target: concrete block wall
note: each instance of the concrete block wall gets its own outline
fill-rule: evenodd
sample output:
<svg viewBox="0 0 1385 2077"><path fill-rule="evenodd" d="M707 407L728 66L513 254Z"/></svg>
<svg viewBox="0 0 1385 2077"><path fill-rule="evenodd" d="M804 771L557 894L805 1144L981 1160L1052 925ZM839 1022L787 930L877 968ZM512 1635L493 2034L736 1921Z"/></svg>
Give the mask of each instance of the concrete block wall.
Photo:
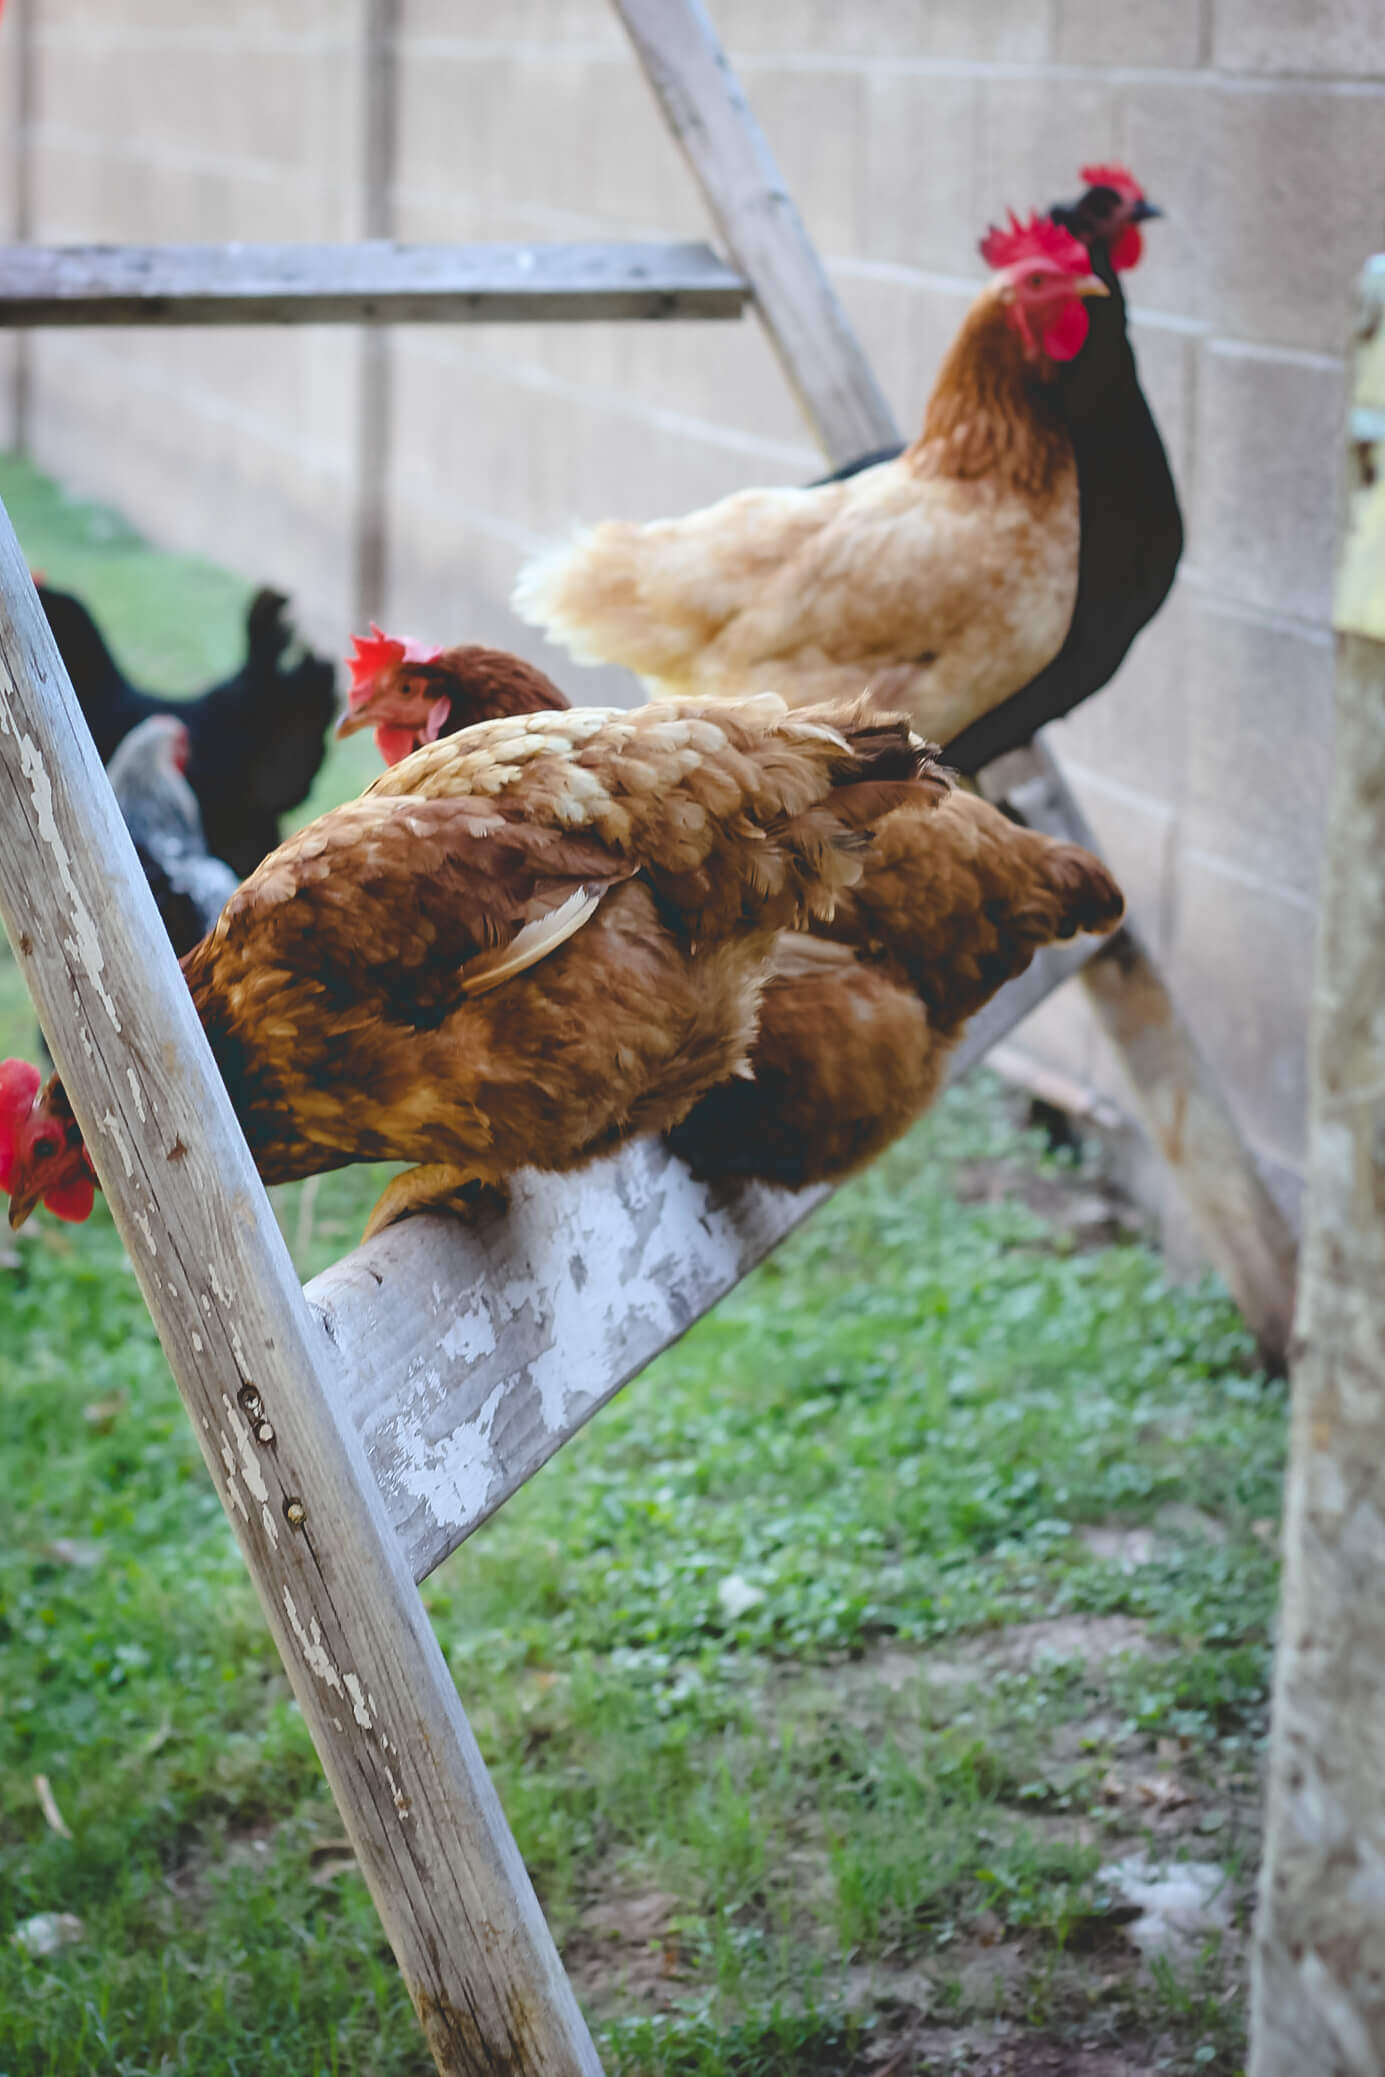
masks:
<svg viewBox="0 0 1385 2077"><path fill-rule="evenodd" d="M1329 606L1350 285L1366 254L1385 245L1385 59L1372 0L786 0L711 0L734 62L903 425L917 425L936 365L979 277L975 237L995 212L1072 192L1079 161L1124 157L1166 211L1131 282L1137 350L1183 493L1189 544L1179 586L1114 686L1059 731L1060 747L1144 924L1165 956L1275 1184L1292 1204L1303 1150L1306 1009L1331 723ZM506 596L523 556L587 518L677 512L751 482L803 481L821 464L757 325L406 328L392 335L386 619L416 634L504 641L539 656L579 698L632 696L620 673L577 671L510 620ZM0 93L22 9L35 44L35 86L27 133L36 238L343 238L360 232L366 0L248 0L230 15L202 0L11 0L0 33ZM149 334L37 337L28 438L39 461L122 504L146 530L294 588L316 633L341 645L350 618L361 353L351 333ZM394 228L406 240L703 235L705 214L605 0L399 0ZM1119 1091L1079 992L1032 1019L1024 1039L1035 1055Z"/></svg>

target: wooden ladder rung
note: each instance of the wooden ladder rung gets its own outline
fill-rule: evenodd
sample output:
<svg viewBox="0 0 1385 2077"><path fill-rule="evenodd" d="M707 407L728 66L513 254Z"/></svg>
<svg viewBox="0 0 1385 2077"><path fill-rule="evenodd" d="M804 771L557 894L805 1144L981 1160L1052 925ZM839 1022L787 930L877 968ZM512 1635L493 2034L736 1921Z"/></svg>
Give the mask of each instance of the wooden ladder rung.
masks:
<svg viewBox="0 0 1385 2077"><path fill-rule="evenodd" d="M186 326L301 323L510 322L740 317L750 294L749 284L702 242L414 245L379 240L347 245L0 246L0 328L123 325Z"/></svg>

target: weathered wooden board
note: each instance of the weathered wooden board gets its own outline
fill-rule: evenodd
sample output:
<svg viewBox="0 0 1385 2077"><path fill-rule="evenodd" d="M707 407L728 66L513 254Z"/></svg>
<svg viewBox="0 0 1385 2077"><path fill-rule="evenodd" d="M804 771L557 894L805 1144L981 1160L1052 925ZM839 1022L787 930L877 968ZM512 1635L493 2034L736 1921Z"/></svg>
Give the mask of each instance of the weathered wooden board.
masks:
<svg viewBox="0 0 1385 2077"><path fill-rule="evenodd" d="M1295 1239L1238 1128L1219 1080L1146 947L1133 920L1111 939L1083 973L1088 998L1124 1062L1145 1127L1167 1163L1210 1256L1224 1276L1270 1368L1281 1371L1286 1361L1293 1314L1297 1252ZM1042 739L996 762L983 777L986 791L1009 800L1032 826L1095 847L1091 832L1054 756Z"/></svg>
<svg viewBox="0 0 1385 2077"><path fill-rule="evenodd" d="M664 114L706 198L733 260L754 285L756 302L787 379L835 464L899 437L887 403L824 271L777 165L700 0L613 0Z"/></svg>
<svg viewBox="0 0 1385 2077"><path fill-rule="evenodd" d="M597 2077L600 2066L353 1426L343 1415L340 1361L304 1299L62 666L8 519L0 506L0 913L42 1019L197 1436L440 2070L470 2077L517 2071Z"/></svg>
<svg viewBox="0 0 1385 2077"><path fill-rule="evenodd" d="M293 245L0 247L0 328L82 325L201 325L302 323L509 322L738 317L750 293L745 282L702 243L404 245L378 239L342 246Z"/></svg>
<svg viewBox="0 0 1385 2077"><path fill-rule="evenodd" d="M1265 1853L1261 1871L1252 1974L1250 2077L1299 2077L1305 2072L1379 2074L1385 2067L1385 1613L1379 1584L1385 1541L1385 570L1385 528L1377 493L1385 432L1385 255L1368 267L1355 338L1353 416L1348 429L1347 471L1353 492L1337 597L1336 754L1315 963L1310 1050L1310 1111L1303 1269L1295 1326L1292 1438L1285 1496L1284 1567L1269 1764ZM1381 414L1381 430L1362 450L1362 411Z"/></svg>
<svg viewBox="0 0 1385 2077"><path fill-rule="evenodd" d="M521 1175L507 1216L474 1229L437 1217L409 1220L348 1256L307 1287L342 1365L348 1402L415 1577L422 1580L628 1381L733 1287L829 1194L824 1188L795 1193L765 1187L705 1188L659 1142L645 1141L573 1177ZM951 1064L955 1080L1097 949L1091 939L1048 950L977 1018Z"/></svg>

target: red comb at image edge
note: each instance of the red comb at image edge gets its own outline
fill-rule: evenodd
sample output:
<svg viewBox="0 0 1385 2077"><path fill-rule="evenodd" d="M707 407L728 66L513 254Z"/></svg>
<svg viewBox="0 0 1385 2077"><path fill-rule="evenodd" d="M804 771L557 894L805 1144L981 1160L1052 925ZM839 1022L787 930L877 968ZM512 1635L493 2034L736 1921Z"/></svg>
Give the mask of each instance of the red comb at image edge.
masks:
<svg viewBox="0 0 1385 2077"><path fill-rule="evenodd" d="M1089 187L1108 187L1127 201L1139 201L1144 199L1144 191L1127 167L1114 163L1104 164L1089 164L1079 168L1079 178Z"/></svg>
<svg viewBox="0 0 1385 2077"><path fill-rule="evenodd" d="M42 1077L37 1066L19 1059L0 1061L0 1191L11 1195L21 1135L29 1122L42 1085ZM94 1204L95 1178L88 1155L82 1150L80 1171L44 1193L42 1203L58 1218L71 1222L82 1222L90 1216Z"/></svg>
<svg viewBox="0 0 1385 2077"><path fill-rule="evenodd" d="M1010 209L1008 228L992 226L979 244L979 252L989 267L1000 270L1038 259L1048 260L1077 275L1086 275L1090 270L1090 260L1084 244L1050 219L1033 215L1024 223Z"/></svg>
<svg viewBox="0 0 1385 2077"><path fill-rule="evenodd" d="M373 621L370 636L365 638L353 634L353 655L347 659L353 691L366 688L385 670L405 659L407 643L385 635Z"/></svg>

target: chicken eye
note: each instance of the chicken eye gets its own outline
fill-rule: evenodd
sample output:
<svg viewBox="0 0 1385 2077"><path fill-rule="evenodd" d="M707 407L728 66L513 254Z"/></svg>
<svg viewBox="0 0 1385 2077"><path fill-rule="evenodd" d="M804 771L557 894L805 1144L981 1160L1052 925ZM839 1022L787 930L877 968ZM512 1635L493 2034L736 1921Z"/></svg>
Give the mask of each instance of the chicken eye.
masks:
<svg viewBox="0 0 1385 2077"><path fill-rule="evenodd" d="M1026 286L1032 290L1040 290L1045 286L1046 278L1042 273L1036 271L1031 273L1027 278Z"/></svg>
<svg viewBox="0 0 1385 2077"><path fill-rule="evenodd" d="M33 1151L36 1158L46 1161L55 1156L58 1150L58 1142L52 1137L44 1136L34 1142Z"/></svg>

